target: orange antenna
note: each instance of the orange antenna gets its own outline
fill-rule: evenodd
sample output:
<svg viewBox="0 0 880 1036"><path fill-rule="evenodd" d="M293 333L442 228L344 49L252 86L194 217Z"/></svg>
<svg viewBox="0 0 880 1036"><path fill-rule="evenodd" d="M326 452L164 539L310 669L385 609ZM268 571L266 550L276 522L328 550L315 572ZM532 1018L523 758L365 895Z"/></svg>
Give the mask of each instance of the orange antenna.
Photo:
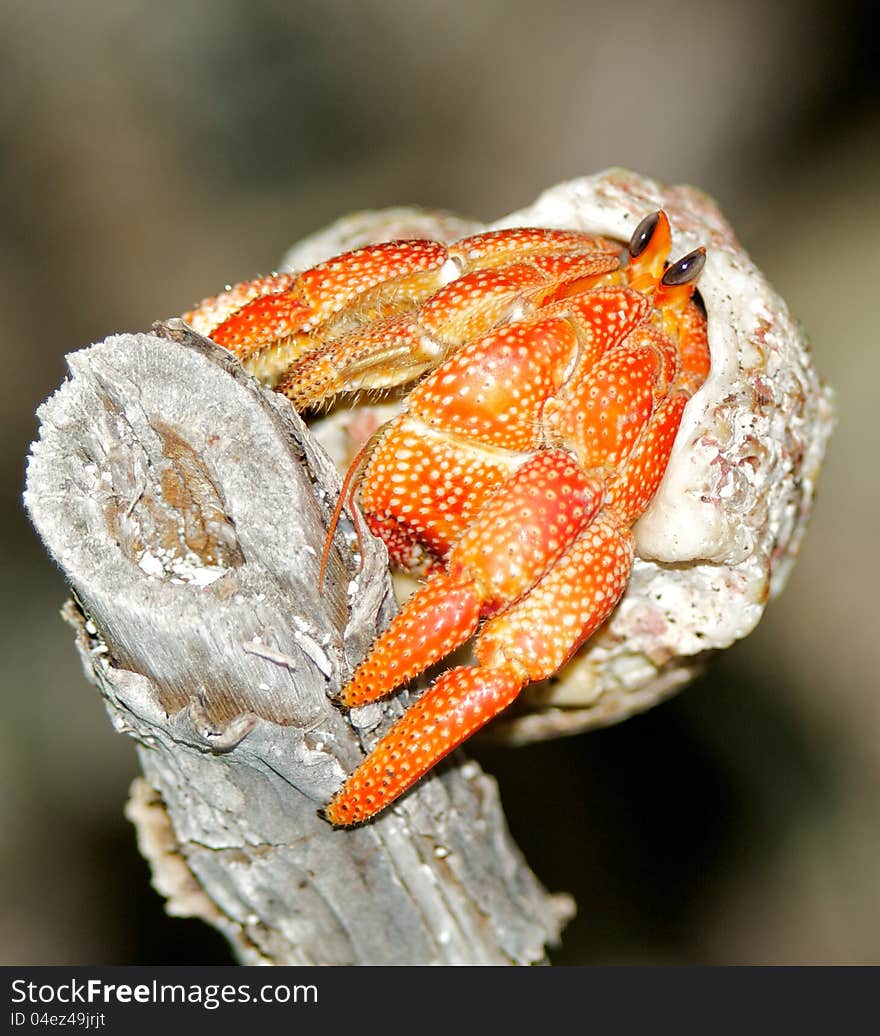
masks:
<svg viewBox="0 0 880 1036"><path fill-rule="evenodd" d="M371 437L358 451L350 465L343 481L342 487L326 533L319 572L318 591L322 590L324 577L336 529L347 500L357 536L361 568L364 556L364 545L363 532L359 516L355 508L353 496L355 487L353 483L361 473L368 456L375 444L375 437Z"/></svg>

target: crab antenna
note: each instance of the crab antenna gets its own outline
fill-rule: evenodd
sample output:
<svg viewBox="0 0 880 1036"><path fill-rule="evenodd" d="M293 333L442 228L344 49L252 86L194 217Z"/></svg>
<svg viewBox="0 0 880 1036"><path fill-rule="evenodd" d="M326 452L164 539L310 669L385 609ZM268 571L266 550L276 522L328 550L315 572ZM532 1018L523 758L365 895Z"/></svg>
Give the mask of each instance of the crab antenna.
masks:
<svg viewBox="0 0 880 1036"><path fill-rule="evenodd" d="M348 469L326 533L318 577L318 592L322 591L324 578L335 533L343 509L347 503L355 526L361 567L364 559L364 540L360 517L354 505L355 480L359 477L370 452L377 442L372 436L358 451Z"/></svg>

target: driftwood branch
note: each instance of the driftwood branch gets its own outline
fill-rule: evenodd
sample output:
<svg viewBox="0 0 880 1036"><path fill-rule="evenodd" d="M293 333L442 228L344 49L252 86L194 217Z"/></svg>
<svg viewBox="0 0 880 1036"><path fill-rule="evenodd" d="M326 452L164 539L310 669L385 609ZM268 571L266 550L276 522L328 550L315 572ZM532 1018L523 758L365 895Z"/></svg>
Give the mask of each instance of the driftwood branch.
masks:
<svg viewBox="0 0 880 1036"><path fill-rule="evenodd" d="M69 357L71 377L40 410L41 430L29 463L26 501L36 527L70 582L76 600L67 606L88 677L100 688L115 728L135 737L144 775L134 783L128 812L170 912L201 917L225 932L241 962L289 964L490 964L539 962L572 909L568 898L549 896L528 869L507 832L493 781L459 753L377 821L355 831L334 831L316 813L344 776L401 711L402 698L344 715L330 701L394 607L382 546L369 541L360 572L346 547L352 531L343 521L322 592L317 592L318 571L327 518L339 491L339 477L285 399L260 388L227 354L175 322L150 334L120 335Z"/></svg>

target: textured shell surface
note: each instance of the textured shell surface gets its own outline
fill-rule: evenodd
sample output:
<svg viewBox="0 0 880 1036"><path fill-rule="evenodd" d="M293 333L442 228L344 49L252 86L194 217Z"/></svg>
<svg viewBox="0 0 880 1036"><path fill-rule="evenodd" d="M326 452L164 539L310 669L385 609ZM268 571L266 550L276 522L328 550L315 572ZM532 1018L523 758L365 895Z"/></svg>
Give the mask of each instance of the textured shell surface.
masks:
<svg viewBox="0 0 880 1036"><path fill-rule="evenodd" d="M833 419L832 396L814 370L805 333L741 246L713 200L690 185L667 187L626 170L614 169L551 187L529 206L486 226L442 213L400 208L349 216L293 247L284 260L289 269L300 269L347 249L383 239L420 236L449 241L482 229L535 226L582 230L626 242L643 215L663 207L673 227L673 255L682 255L703 244L708 258L698 286L707 314L712 369L706 382L688 403L664 480L652 504L635 526L637 555L630 585L612 617L555 678L524 691L523 708L495 723L495 731L512 740L534 740L615 722L668 696L698 672L708 653L731 645L754 629L768 601L780 593L801 544ZM312 425L316 436L341 465L345 458L346 429L354 419L386 419L387 406L370 415L361 408L344 409Z"/></svg>

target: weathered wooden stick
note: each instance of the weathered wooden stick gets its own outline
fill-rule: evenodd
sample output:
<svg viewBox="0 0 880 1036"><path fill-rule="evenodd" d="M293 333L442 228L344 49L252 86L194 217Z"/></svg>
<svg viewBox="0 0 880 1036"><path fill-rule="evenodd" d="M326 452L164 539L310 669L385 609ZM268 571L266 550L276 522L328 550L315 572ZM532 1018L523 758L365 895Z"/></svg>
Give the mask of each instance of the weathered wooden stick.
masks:
<svg viewBox="0 0 880 1036"><path fill-rule="evenodd" d="M330 701L394 607L382 545L368 539L361 570L350 558L341 531L320 593L318 572L326 519L339 491L339 477L286 400L263 389L221 350L175 321L148 334L119 335L68 357L72 376L40 410L41 430L29 461L26 502L36 527L71 584L76 603L67 606L88 677L102 690L114 727L135 737L145 778L135 781L128 810L170 913L200 916L221 929L245 964L522 964L540 961L573 909L568 897L548 895L528 869L506 830L494 782L460 754L377 821L354 831L335 831L316 814L341 779L401 710L400 700L343 715Z"/></svg>

